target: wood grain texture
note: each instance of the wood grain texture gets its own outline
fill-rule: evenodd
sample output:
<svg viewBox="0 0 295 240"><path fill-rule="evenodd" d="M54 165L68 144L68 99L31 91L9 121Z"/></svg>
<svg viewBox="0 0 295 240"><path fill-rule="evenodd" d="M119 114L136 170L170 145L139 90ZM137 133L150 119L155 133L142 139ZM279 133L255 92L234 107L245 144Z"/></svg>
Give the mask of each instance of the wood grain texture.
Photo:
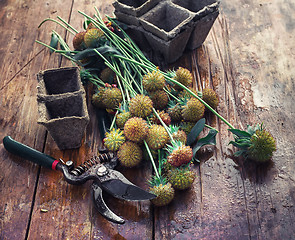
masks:
<svg viewBox="0 0 295 240"><path fill-rule="evenodd" d="M193 166L197 177L193 187L187 192L178 191L174 200L169 206L161 208L152 207L149 202L134 203L117 200L105 194L105 201L111 209L126 220L125 226L111 223L100 216L94 208L90 195L90 182L78 187L66 184L61 173L42 168L5 152L1 140L0 147L0 239L184 239L257 239L261 240L276 239L294 239L295 170L294 165L295 139L293 135L295 128L295 109L294 105L295 73L294 59L295 53L295 4L290 0L231 1L225 0L221 2L220 14L203 46L195 51L186 54L173 67L182 66L191 69L198 89L209 87L215 89L220 98L219 113L230 121L236 127L242 129L251 124L264 122L267 129L275 136L278 148L271 162L265 165L257 165L231 156L235 149L227 143L234 138L228 131L228 126L210 114L205 115L209 123L219 130L216 147L203 147L198 156L202 163ZM103 1L58 1L54 0L42 1L27 0L19 1L0 1L0 20L1 30L0 43L1 63L0 92L0 139L9 134L17 140L57 158L74 161L76 165L81 163L97 153L100 141L96 115L88 95L87 100L89 113L91 117L81 149L60 151L44 127L37 124L36 73L41 70L63 66L71 66L70 62L54 54L35 42L36 39L49 43L52 28L60 33L70 45L73 36L68 34L59 26L49 21L38 29L39 22L48 17L53 18L61 16L78 30L82 29L83 17L76 11L80 10L90 15L94 13L94 5L103 14L112 15L113 9L111 0ZM119 169L132 182L146 189L146 180L151 174L149 163L145 161L137 170ZM92 90L90 86L87 90L89 95Z"/></svg>

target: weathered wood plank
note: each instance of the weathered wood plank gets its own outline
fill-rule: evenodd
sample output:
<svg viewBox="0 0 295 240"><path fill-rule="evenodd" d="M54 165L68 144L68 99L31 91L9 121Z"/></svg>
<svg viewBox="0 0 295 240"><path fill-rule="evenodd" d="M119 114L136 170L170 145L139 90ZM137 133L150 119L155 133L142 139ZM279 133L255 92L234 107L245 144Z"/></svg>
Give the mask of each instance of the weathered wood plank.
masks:
<svg viewBox="0 0 295 240"><path fill-rule="evenodd" d="M204 85L210 85L215 87L221 99L221 103L217 111L226 117L237 128L246 127L246 125L264 122L267 128L277 139L278 150L275 154L271 163L261 166L250 162L243 164L240 159L232 159L231 154L234 149L226 144L233 138L227 131L227 126L217 120L217 127L220 133L214 155L206 161L202 161L200 165L200 181L195 183L193 190L197 194L196 199L185 203L196 207L192 209L184 209L180 203L175 203L170 206L168 211L164 209L160 215L156 217L156 238L167 239L293 239L295 234L293 225L294 211L294 181L293 177L294 169L290 164L292 160L291 154L294 150L294 137L286 133L294 131L294 108L292 104L294 97L291 93L294 89L294 67L293 57L294 45L292 41L294 37L293 21L290 16L294 13L294 5L289 1L277 1L256 3L249 1L240 4L224 1L221 4L222 9L221 13L204 45L203 50L198 49L197 63L192 62L193 68L197 68ZM198 213L200 215L194 222L193 219Z"/></svg>
<svg viewBox="0 0 295 240"><path fill-rule="evenodd" d="M1 3L1 55L1 67L2 67L0 88L1 94L0 101L1 117L1 159L0 163L1 173L1 197L0 239L24 239L26 235L28 226L30 219L30 213L34 195L36 181L38 180L38 173L39 167L24 160L9 154L3 149L2 138L6 135L10 135L16 139L42 151L44 142L45 130L37 125L36 80L36 74L40 69L42 64L46 64L46 59L48 60L49 56L42 62L42 57L37 62L35 58L42 55L41 48L34 44L35 40L38 36L37 25L36 21L40 21L45 17L40 15L45 10L53 11L59 4L52 2L52 8L47 4L34 4L29 1L6 1ZM49 64L53 63L59 59L52 57Z"/></svg>
<svg viewBox="0 0 295 240"><path fill-rule="evenodd" d="M63 176L59 173L53 173L49 170L42 168L37 190L35 206L33 211L29 239L35 239L41 235L45 239L126 239L152 239L152 222L149 202L135 203L118 200L110 196L106 196L106 202L113 211L124 218L126 222L123 226L119 226L108 221L99 214L94 207L90 194L90 184L85 184L82 186L70 186L63 180ZM90 117L90 122L87 128L83 146L79 150L69 151L59 151L50 136L48 136L45 152L57 158L61 158L65 161L72 160L78 165L98 153L98 147L101 145L98 127L98 121L95 109L91 106L90 96L93 90L88 87L88 109ZM102 14L112 15L111 1L96 1L91 4L87 4L80 2L73 4L69 18L70 24L78 30L82 30L82 26L84 19L78 10L82 11L91 16L95 13L94 6L96 6ZM148 173L149 175L148 166L141 169L131 170L121 169L123 174L130 180L141 187L148 188L145 184ZM71 47L73 35L67 35L67 41ZM66 60L63 60L62 66L70 63ZM44 213L39 210L44 208L49 211ZM66 14L63 18L68 19Z"/></svg>

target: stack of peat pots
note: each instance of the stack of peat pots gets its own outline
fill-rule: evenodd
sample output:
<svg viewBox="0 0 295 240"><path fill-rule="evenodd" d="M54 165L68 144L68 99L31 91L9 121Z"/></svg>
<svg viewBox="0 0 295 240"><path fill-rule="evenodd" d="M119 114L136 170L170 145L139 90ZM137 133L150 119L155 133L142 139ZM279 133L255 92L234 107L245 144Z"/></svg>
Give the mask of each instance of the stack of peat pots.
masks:
<svg viewBox="0 0 295 240"><path fill-rule="evenodd" d="M152 51L153 55L164 59L166 63L170 63L175 62L182 55L185 50L192 50L202 45L206 38L213 24L219 13L219 2L215 0L128 0L118 0L113 3L117 20L126 25L128 34L144 52Z"/></svg>
<svg viewBox="0 0 295 240"><path fill-rule="evenodd" d="M63 68L51 69L39 72L37 75L38 83L37 89L38 89L37 97L38 109L38 123L44 125L60 149L68 149L77 148L81 146L86 127L89 121L89 117L87 109L85 91L82 85L79 72L76 67L67 67Z"/></svg>

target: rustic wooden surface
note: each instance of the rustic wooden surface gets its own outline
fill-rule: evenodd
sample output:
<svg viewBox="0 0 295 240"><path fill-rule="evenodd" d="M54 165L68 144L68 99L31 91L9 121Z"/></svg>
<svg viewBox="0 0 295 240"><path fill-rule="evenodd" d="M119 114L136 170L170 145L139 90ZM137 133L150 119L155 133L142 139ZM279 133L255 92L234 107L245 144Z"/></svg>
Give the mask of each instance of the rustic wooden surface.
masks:
<svg viewBox="0 0 295 240"><path fill-rule="evenodd" d="M218 111L237 128L245 128L247 124L264 123L267 128L276 138L278 150L269 164L262 166L246 163L232 157L233 148L227 144L232 138L227 129L226 125L210 115L210 123L220 131L215 148L204 148L200 154L201 163L195 167L197 178L192 189L185 192L177 192L176 198L168 207L154 208L148 202L138 203L128 203L110 198L105 199L112 210L126 219L125 225L118 226L104 219L96 212L90 199L89 184L81 186L71 186L64 181L61 173L48 170L7 153L3 148L2 139L0 145L0 239L161 239L291 239L295 239L294 213L295 193L295 169L294 165L295 139L295 109L294 105L295 73L295 5L292 0L280 0L238 1L222 0L220 14L203 46L197 50L186 54L176 65L191 68L199 88L209 86L215 89L220 97L221 101ZM55 18L59 16L69 21L75 28L80 29L83 19L76 11L81 10L90 14L94 12L93 6L97 6L101 13L112 14L111 0L99 1L63 1L51 0L43 1L24 0L20 1L2 0L0 4L0 20L1 31L0 40L1 66L0 89L0 139L9 134L17 140L57 158L72 159L78 164L95 154L100 143L96 118L90 103L88 105L91 119L81 148L73 151L60 151L42 126L37 124L36 73L41 70L63 66L72 66L69 62L54 54L50 55L48 50L35 43L36 38L49 43L51 30L54 29L71 41L71 37L59 26L53 23L47 23L38 30L37 25L47 17ZM144 180L149 174L137 168L137 170L122 170L131 180L142 187L146 187ZM47 209L47 213L40 210Z"/></svg>

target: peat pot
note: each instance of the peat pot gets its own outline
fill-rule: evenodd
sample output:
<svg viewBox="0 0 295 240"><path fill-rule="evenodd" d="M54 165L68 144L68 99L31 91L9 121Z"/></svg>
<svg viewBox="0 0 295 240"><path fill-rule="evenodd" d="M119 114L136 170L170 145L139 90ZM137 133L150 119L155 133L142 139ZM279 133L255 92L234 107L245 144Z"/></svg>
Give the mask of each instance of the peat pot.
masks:
<svg viewBox="0 0 295 240"><path fill-rule="evenodd" d="M152 0L118 0L113 3L115 10L116 19L126 25L126 31L144 52L152 52L154 56L157 56L164 59L166 63L172 63L182 56L185 50L192 50L201 46L205 40L213 24L219 13L219 1L213 0Z"/></svg>
<svg viewBox="0 0 295 240"><path fill-rule="evenodd" d="M86 102L86 94L81 82L78 68L74 67L65 67L67 68L48 69L50 70L41 71L37 74L38 84L37 88L38 92L37 94L38 112L38 123L46 127L46 128L60 149L68 149L77 148L81 146L85 130L89 120Z"/></svg>

